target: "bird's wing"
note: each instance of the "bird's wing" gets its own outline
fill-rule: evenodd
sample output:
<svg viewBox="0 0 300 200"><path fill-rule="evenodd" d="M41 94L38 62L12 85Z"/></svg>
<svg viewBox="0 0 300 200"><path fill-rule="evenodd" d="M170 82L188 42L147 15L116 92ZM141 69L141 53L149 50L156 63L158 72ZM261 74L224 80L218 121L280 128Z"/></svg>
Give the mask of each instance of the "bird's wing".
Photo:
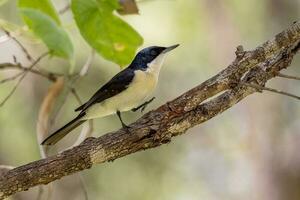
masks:
<svg viewBox="0 0 300 200"><path fill-rule="evenodd" d="M129 84L130 84L134 77L134 70L130 69L131 68L126 68L126 69L122 71L117 74L108 82L97 91L86 103L75 109L75 111L79 111L83 112L91 106L97 103L99 103L105 100L118 94L127 88Z"/></svg>

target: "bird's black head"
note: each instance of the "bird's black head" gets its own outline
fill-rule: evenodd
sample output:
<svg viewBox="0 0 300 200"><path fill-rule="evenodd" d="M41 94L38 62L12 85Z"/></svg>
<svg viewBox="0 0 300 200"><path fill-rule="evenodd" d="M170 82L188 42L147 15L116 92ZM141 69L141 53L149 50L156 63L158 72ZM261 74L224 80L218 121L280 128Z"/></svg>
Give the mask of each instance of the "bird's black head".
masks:
<svg viewBox="0 0 300 200"><path fill-rule="evenodd" d="M143 49L140 51L138 53L135 57L131 64L130 63L129 68L135 69L145 70L148 68L148 64L155 60L159 55L164 54L174 49L180 45L177 45L179 44L168 47L151 46Z"/></svg>

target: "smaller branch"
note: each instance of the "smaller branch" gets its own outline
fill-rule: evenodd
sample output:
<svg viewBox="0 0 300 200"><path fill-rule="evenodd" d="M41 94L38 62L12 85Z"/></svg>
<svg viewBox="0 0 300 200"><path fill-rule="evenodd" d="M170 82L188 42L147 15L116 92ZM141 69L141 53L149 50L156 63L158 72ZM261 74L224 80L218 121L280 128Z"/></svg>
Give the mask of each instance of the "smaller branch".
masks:
<svg viewBox="0 0 300 200"><path fill-rule="evenodd" d="M242 82L239 84L249 87L251 87L258 90L260 92L264 91L262 90L268 91L279 94L287 96L294 98L298 100L300 100L300 96L295 95L290 93L278 90L271 88L266 87L256 84L252 83L248 83Z"/></svg>
<svg viewBox="0 0 300 200"><path fill-rule="evenodd" d="M91 65L94 58L95 53L96 52L92 49L91 53L89 55L87 60L86 61L79 74L81 76L85 76L87 73Z"/></svg>
<svg viewBox="0 0 300 200"><path fill-rule="evenodd" d="M3 70L8 69L18 69L24 71L28 71L34 74L39 75L43 77L48 79L50 81L54 82L57 78L57 76L62 76L62 74L55 73L43 71L36 70L29 67L25 67L23 66L19 63L14 64L12 63L1 63L0 66L0 70L3 69ZM21 74L23 74L22 72Z"/></svg>
<svg viewBox="0 0 300 200"><path fill-rule="evenodd" d="M18 73L15 75L5 79L0 80L0 84L6 83L6 82L15 80L17 78L23 74L23 72L19 72L21 73Z"/></svg>
<svg viewBox="0 0 300 200"><path fill-rule="evenodd" d="M14 68L17 69L21 69L23 70L28 69L20 65L20 63L15 63L17 64L11 63L0 63L0 69L2 70Z"/></svg>
<svg viewBox="0 0 300 200"><path fill-rule="evenodd" d="M26 56L26 57L29 61L33 61L34 60L31 55L30 55L28 51L23 44L19 41L13 36L10 34L10 32L2 28L6 35L10 38L17 43L18 47L19 46Z"/></svg>
<svg viewBox="0 0 300 200"><path fill-rule="evenodd" d="M71 92L80 105L82 105L82 101L77 92L75 88L70 88Z"/></svg>
<svg viewBox="0 0 300 200"><path fill-rule="evenodd" d="M287 75L280 73L278 73L277 76L280 77L290 79L296 80L300 80L300 77L295 76Z"/></svg>
<svg viewBox="0 0 300 200"><path fill-rule="evenodd" d="M16 90L17 88L25 77L26 76L29 70L30 70L38 63L40 62L40 60L47 56L50 53L48 52L42 54L40 54L42 55L38 57L31 65L28 69L29 69L28 71L26 71L23 72L23 74L18 81L14 87L11 91L0 104L0 107L2 107L13 94Z"/></svg>
<svg viewBox="0 0 300 200"><path fill-rule="evenodd" d="M29 52L25 47L16 37L12 36L10 32L1 27L2 31L3 30L6 35L6 37L12 39L20 48L24 53L27 59L32 63L31 67L25 68L27 67L23 67L20 63L17 63L16 58L17 57L13 56L15 64L10 63L6 63L0 64L0 69L11 68L16 68L20 69L24 71L31 71L31 72L42 76L50 80L51 81L55 81L56 79L55 74L51 73L43 72L36 70L32 69L36 64L33 58L29 53ZM14 80L14 78L10 78L7 80ZM39 58L37 61L39 62ZM16 76L14 77L19 77L17 76Z"/></svg>

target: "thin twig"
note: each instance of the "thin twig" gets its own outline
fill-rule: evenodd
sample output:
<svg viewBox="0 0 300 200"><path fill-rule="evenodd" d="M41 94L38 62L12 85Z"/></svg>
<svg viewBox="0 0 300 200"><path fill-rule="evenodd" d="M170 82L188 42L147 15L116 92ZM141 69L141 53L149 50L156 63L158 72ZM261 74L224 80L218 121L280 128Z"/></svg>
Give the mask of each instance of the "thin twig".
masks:
<svg viewBox="0 0 300 200"><path fill-rule="evenodd" d="M89 55L87 60L86 61L79 74L81 76L85 76L87 73L91 65L94 58L95 52L96 51L92 49L90 54Z"/></svg>
<svg viewBox="0 0 300 200"><path fill-rule="evenodd" d="M36 74L48 79L48 80L53 81L55 81L58 76L62 76L62 74L55 73L43 71L33 69L29 67L25 67L23 66L19 63L14 64L12 63L0 63L0 70L3 69L3 70L8 69L18 69L24 71L28 71L34 74Z"/></svg>
<svg viewBox="0 0 300 200"><path fill-rule="evenodd" d="M77 92L75 88L72 88L70 87L71 92L80 105L82 104L82 101Z"/></svg>
<svg viewBox="0 0 300 200"><path fill-rule="evenodd" d="M300 100L300 96L299 96L286 92L275 89L262 86L257 84L249 83L241 82L240 84L245 86L254 88L260 91L261 92L263 90L269 91L275 93L287 96L294 98L298 100Z"/></svg>
<svg viewBox="0 0 300 200"><path fill-rule="evenodd" d="M16 74L15 75L5 79L0 80L0 84L6 83L6 82L14 80L19 77L24 73L22 72L20 72Z"/></svg>
<svg viewBox="0 0 300 200"><path fill-rule="evenodd" d="M27 68L22 66L21 64L16 62L16 58L17 57L13 56L14 58L15 64L9 63L4 63L0 64L0 68L12 67L20 69L26 71L28 70L32 72L33 73L38 74L44 77L49 79L51 81L55 81L56 79L56 77L54 75L60 76L58 74L43 72L36 70L34 70L29 67ZM27 59L31 62L32 62L32 65L36 65L38 63L35 63L33 58L29 53L29 52L25 47L16 37L12 36L10 32L6 30L2 27L1 28L4 32L9 39L10 37L13 41L17 42L16 43L21 49L24 53Z"/></svg>
<svg viewBox="0 0 300 200"><path fill-rule="evenodd" d="M23 74L18 81L14 87L11 91L5 98L1 103L0 106L1 108L6 102L13 94L19 85L25 77L27 75L28 71L24 71ZM42 54L40 54L42 55L38 57L31 65L28 69L30 70L31 69L38 63L40 62L40 60L47 56L50 53L48 52Z"/></svg>
<svg viewBox="0 0 300 200"><path fill-rule="evenodd" d="M31 55L30 55L28 51L22 43L18 41L15 37L10 34L10 32L2 28L6 35L16 42L21 49L24 53L26 56L26 57L29 61L33 61L34 60Z"/></svg>
<svg viewBox="0 0 300 200"><path fill-rule="evenodd" d="M300 80L300 77L288 75L280 73L278 73L277 76L280 77L290 79L296 80Z"/></svg>

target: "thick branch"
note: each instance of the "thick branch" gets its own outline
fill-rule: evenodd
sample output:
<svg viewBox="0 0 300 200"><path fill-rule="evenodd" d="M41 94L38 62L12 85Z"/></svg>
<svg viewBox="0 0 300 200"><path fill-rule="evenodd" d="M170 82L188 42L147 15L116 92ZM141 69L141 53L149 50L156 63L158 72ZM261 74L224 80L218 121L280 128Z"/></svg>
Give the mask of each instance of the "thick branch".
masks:
<svg viewBox="0 0 300 200"><path fill-rule="evenodd" d="M0 165L0 177L4 174L10 170L14 168L15 167L4 165Z"/></svg>
<svg viewBox="0 0 300 200"><path fill-rule="evenodd" d="M265 43L254 50L245 52L242 47L239 47L236 53L237 57L227 68L198 86L180 96L174 100L163 105L157 109L148 113L131 125L130 134L122 129L115 132L109 133L98 138L88 138L78 146L54 156L27 164L16 168L7 172L0 177L0 200L19 191L23 191L40 184L45 184L82 170L90 168L93 164L111 161L138 151L156 147L170 142L172 137L185 133L190 128L204 122L226 110L247 96L257 91L255 88L249 87L239 83L249 83L264 86L267 81L277 75L279 71L289 66L300 45L300 23L294 23L290 28L275 36L275 38Z"/></svg>

